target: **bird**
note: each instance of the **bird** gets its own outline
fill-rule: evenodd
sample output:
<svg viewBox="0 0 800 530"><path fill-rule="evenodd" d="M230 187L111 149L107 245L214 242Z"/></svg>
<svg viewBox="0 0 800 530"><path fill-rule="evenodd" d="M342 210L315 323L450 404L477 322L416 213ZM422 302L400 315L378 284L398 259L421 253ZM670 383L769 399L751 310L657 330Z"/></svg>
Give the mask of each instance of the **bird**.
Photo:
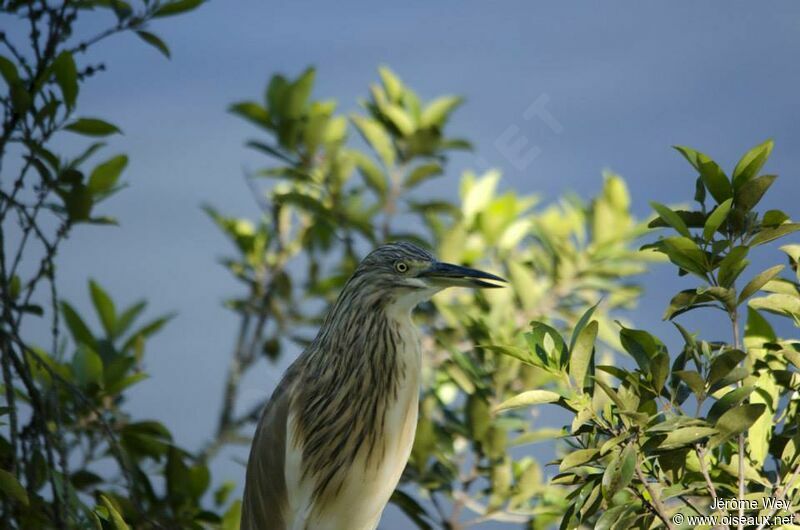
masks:
<svg viewBox="0 0 800 530"><path fill-rule="evenodd" d="M501 287L505 279L483 271L438 261L431 253L410 242L402 241L380 245L363 258L327 313L315 338L289 367L261 413L253 439L247 465L241 517L241 530L375 530L410 456L416 429L421 373L421 345L419 332L412 322L412 309L439 291L452 286L483 288Z"/></svg>

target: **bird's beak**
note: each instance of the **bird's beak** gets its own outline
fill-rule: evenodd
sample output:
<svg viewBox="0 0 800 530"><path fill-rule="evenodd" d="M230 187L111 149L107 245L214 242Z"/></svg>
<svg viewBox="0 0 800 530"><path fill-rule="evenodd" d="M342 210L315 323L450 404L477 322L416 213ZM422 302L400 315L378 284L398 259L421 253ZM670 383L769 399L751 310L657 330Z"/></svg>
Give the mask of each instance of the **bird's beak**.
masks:
<svg viewBox="0 0 800 530"><path fill-rule="evenodd" d="M479 287L484 288L498 288L504 286L492 283L483 280L489 280L496 282L507 283L506 280L498 276L478 270L447 263L436 262L430 267L419 274L419 277L424 278L443 287L456 286Z"/></svg>

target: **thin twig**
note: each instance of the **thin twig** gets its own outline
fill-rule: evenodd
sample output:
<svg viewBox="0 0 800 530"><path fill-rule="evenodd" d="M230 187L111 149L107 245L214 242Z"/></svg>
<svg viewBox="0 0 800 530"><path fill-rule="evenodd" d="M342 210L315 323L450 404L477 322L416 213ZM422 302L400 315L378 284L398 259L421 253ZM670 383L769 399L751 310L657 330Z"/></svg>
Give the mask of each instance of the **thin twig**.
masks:
<svg viewBox="0 0 800 530"><path fill-rule="evenodd" d="M697 454L701 469L701 471L705 479L709 492L714 500L716 501L717 497L717 493L714 485L709 474L708 467L705 458L706 455L705 450L702 445L698 444L694 447Z"/></svg>
<svg viewBox="0 0 800 530"><path fill-rule="evenodd" d="M667 528L671 530L674 528L669 518L665 507L642 472L640 461L639 461L638 456L635 461L635 470L638 477L652 499L652 504L659 518L663 521Z"/></svg>

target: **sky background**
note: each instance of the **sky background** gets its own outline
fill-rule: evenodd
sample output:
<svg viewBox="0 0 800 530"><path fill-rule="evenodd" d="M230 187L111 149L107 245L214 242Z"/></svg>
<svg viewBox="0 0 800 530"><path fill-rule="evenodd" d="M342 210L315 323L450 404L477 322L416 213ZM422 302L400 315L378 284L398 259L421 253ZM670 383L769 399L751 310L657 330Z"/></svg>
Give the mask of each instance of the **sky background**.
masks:
<svg viewBox="0 0 800 530"><path fill-rule="evenodd" d="M106 63L109 70L83 86L79 102L81 115L106 117L124 130L105 153L126 152L132 159L124 179L131 185L101 209L118 216L120 228L88 227L76 230L60 253L61 295L88 312L87 278L95 277L122 306L144 297L150 301L150 315L176 310L178 317L148 344L147 367L152 377L131 392L130 408L137 417L164 420L182 445L199 448L213 429L237 321L220 303L240 289L215 260L230 248L199 208L208 201L225 213L253 217L259 213L242 175L266 161L242 146L257 131L225 110L232 101L260 98L270 75L280 72L294 76L311 64L318 68L314 96L339 99L341 110L355 110L382 63L388 65L425 99L450 92L465 96L466 104L453 116L450 131L473 141L477 152L453 158L447 175L425 186L424 192L453 198L462 169L498 167L505 174L500 188L540 194L546 202L571 189L588 198L602 187L602 171L609 168L627 178L637 216L649 215L648 200L679 204L693 193L693 171L670 146L683 143L705 151L730 170L744 151L771 136L777 144L766 171L782 175L765 202L798 215L800 196L800 97L800 4L786 1L763 5L741 2L523 2L279 2L214 0L190 15L160 20L149 28L169 42L173 56L170 62L133 36L114 37L93 50L89 59ZM649 287L634 321L676 344L675 329L659 321L670 294L688 285L664 265L645 279ZM281 371L262 368L244 385L244 403L252 403L272 392ZM525 165L496 146L503 133L523 137L537 155ZM243 470L228 451L214 465L215 476L243 482ZM380 528L388 530L410 527L391 507ZM524 111L537 102L548 110L554 120L526 119ZM688 324L713 323L723 337L722 321L694 316ZM84 140L73 136L60 139L65 148L82 146ZM90 34L108 22L95 19L83 30ZM756 263L773 264L779 257L775 250Z"/></svg>

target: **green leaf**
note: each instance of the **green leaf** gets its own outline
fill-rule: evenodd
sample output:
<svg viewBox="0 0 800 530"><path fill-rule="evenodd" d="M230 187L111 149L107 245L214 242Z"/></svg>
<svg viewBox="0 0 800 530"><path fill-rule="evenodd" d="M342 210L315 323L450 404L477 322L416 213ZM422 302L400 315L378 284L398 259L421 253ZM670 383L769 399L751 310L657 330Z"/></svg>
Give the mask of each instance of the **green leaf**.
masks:
<svg viewBox="0 0 800 530"><path fill-rule="evenodd" d="M734 289L717 286L713 286L709 287L698 288L698 295L708 295L713 299L722 303L725 308L730 312L734 311L736 304L736 298Z"/></svg>
<svg viewBox="0 0 800 530"><path fill-rule="evenodd" d="M91 297L96 311L99 317L103 327L109 337L113 335L116 324L116 312L113 301L102 287L93 280L89 280L89 284Z"/></svg>
<svg viewBox="0 0 800 530"><path fill-rule="evenodd" d="M705 203L706 193L706 189L701 178L699 176L695 182L695 191L694 200L702 205Z"/></svg>
<svg viewBox="0 0 800 530"><path fill-rule="evenodd" d="M241 500L237 500L233 502L223 516L222 522L220 526L220 530L238 530L240 527L242 504Z"/></svg>
<svg viewBox="0 0 800 530"><path fill-rule="evenodd" d="M596 448L588 448L586 449L579 449L570 451L561 461L559 464L559 471L564 471L571 468L583 465L595 459L600 456L600 450Z"/></svg>
<svg viewBox="0 0 800 530"><path fill-rule="evenodd" d="M703 236L706 241L710 241L717 230L727 218L731 208L733 200L729 198L717 206L709 216L704 226L703 232Z"/></svg>
<svg viewBox="0 0 800 530"><path fill-rule="evenodd" d="M383 113L398 130L402 136L407 137L412 135L415 131L416 127L412 119L406 111L397 105L389 103L381 109Z"/></svg>
<svg viewBox="0 0 800 530"><path fill-rule="evenodd" d="M705 254L697 245L695 242L688 238L675 236L666 238L659 241L662 246L662 252L665 253L672 263L687 271L691 272L704 279L707 272L708 266Z"/></svg>
<svg viewBox="0 0 800 530"><path fill-rule="evenodd" d="M627 446L621 453L614 456L604 472L602 480L603 497L610 500L617 493L627 487L632 480L635 469L636 459L636 453L632 444Z"/></svg>
<svg viewBox="0 0 800 530"><path fill-rule="evenodd" d="M436 99L426 106L421 115L420 124L422 128L435 127L442 127L452 112L463 102L463 98L455 96L444 96Z"/></svg>
<svg viewBox="0 0 800 530"><path fill-rule="evenodd" d="M113 383L106 383L104 390L107 395L113 396L121 393L128 388L140 382L149 378L149 374L142 372L138 372L125 376Z"/></svg>
<svg viewBox="0 0 800 530"><path fill-rule="evenodd" d="M767 243L800 230L800 223L784 223L773 228L763 229L757 233L749 242L750 246L755 246Z"/></svg>
<svg viewBox="0 0 800 530"><path fill-rule="evenodd" d="M664 351L659 351L653 358L651 364L651 371L650 375L654 390L658 393L660 393L664 385L669 374L669 355Z"/></svg>
<svg viewBox="0 0 800 530"><path fill-rule="evenodd" d="M684 237L691 238L691 233L681 217L674 211L664 205L651 200L650 205L656 211L663 220L677 231Z"/></svg>
<svg viewBox="0 0 800 530"><path fill-rule="evenodd" d="M724 376L714 383L710 385L708 393L713 394L719 390L731 385L738 383L751 375L751 370L744 366L737 366L731 370Z"/></svg>
<svg viewBox="0 0 800 530"><path fill-rule="evenodd" d="M681 447L695 442L699 440L713 435L719 432L715 428L699 426L689 426L667 432L666 438L659 444L659 448L664 449L671 449Z"/></svg>
<svg viewBox="0 0 800 530"><path fill-rule="evenodd" d="M218 507L223 506L227 501L230 495L236 488L236 482L229 480L224 480L214 492L213 499L214 497L214 504Z"/></svg>
<svg viewBox="0 0 800 530"><path fill-rule="evenodd" d="M742 290L737 302L740 304L745 300L758 291L767 283L777 276L783 270L784 266L782 265L776 265L760 273L749 282Z"/></svg>
<svg viewBox="0 0 800 530"><path fill-rule="evenodd" d="M148 338L159 330L174 317L174 314L168 314L168 315L155 319L133 332L130 337L123 346L121 351L126 352L135 345L136 341L140 338Z"/></svg>
<svg viewBox="0 0 800 530"><path fill-rule="evenodd" d="M15 476L4 469L0 469L0 488L7 496L15 499L27 507L29 504L29 499L26 490L19 482Z"/></svg>
<svg viewBox="0 0 800 530"><path fill-rule="evenodd" d="M778 341L774 330L768 321L756 310L748 306L747 309L747 319L745 329L745 335L744 340L747 348L762 348L764 343Z"/></svg>
<svg viewBox="0 0 800 530"><path fill-rule="evenodd" d="M74 108L79 88L77 70L72 54L67 51L62 51L53 62L53 72L57 83L62 93L63 99L69 109Z"/></svg>
<svg viewBox="0 0 800 530"><path fill-rule="evenodd" d="M385 66L381 66L377 69L381 78L383 85L390 100L394 102L399 101L402 97L404 91L404 87L402 82L392 70Z"/></svg>
<svg viewBox="0 0 800 530"><path fill-rule="evenodd" d="M584 388L591 380L587 381L587 375L591 364L595 341L598 333L598 322L593 320L581 330L571 350L569 365L569 374L572 379L579 388Z"/></svg>
<svg viewBox="0 0 800 530"><path fill-rule="evenodd" d="M476 347L492 351L515 358L531 366L538 366L542 363L538 363L536 357L530 352L524 349L512 346L492 344L485 344L481 345L477 345Z"/></svg>
<svg viewBox="0 0 800 530"><path fill-rule="evenodd" d="M792 350L787 349L783 349L778 353L783 355L790 362L797 368L800 369L800 352Z"/></svg>
<svg viewBox="0 0 800 530"><path fill-rule="evenodd" d="M18 82L19 82L19 76L16 65L10 60L4 56L0 55L0 74L3 78L9 87Z"/></svg>
<svg viewBox="0 0 800 530"><path fill-rule="evenodd" d="M736 192L736 202L737 208L748 211L755 207L759 202L763 196L777 178L777 175L763 175L748 181L739 188Z"/></svg>
<svg viewBox="0 0 800 530"><path fill-rule="evenodd" d="M728 350L715 357L711 364L707 378L707 382L709 386L713 385L727 375L746 357L745 353L739 350Z"/></svg>
<svg viewBox="0 0 800 530"><path fill-rule="evenodd" d="M718 204L723 202L732 196L732 185L723 171L711 158L700 152L685 146L674 146L695 168L700 174L701 180Z"/></svg>
<svg viewBox="0 0 800 530"><path fill-rule="evenodd" d="M712 304L713 298L707 293L698 293L696 289L687 289L676 294L672 299L662 318L665 320L669 320L690 310L702 307L717 307Z"/></svg>
<svg viewBox="0 0 800 530"><path fill-rule="evenodd" d="M703 228L707 217L705 213L697 211L674 210L672 211L680 217L688 228ZM648 228L655 228L671 226L659 216L651 220L648 224Z"/></svg>
<svg viewBox="0 0 800 530"><path fill-rule="evenodd" d="M21 291L21 280L19 276L15 274L12 277L9 283L9 297L13 300L17 299Z"/></svg>
<svg viewBox="0 0 800 530"><path fill-rule="evenodd" d="M555 392L543 390L531 390L519 394L507 400L495 407L494 412L498 412L510 409L542 404L557 402L562 397Z"/></svg>
<svg viewBox="0 0 800 530"><path fill-rule="evenodd" d="M699 156L701 153L691 148L683 146L676 145L672 147L682 154L687 161L696 169L699 171Z"/></svg>
<svg viewBox="0 0 800 530"><path fill-rule="evenodd" d="M623 505L617 505L605 510L597 520L593 526L593 530L611 530L618 527L615 525L620 521L623 515L629 508L629 506ZM563 526L562 525L561 530L571 527Z"/></svg>
<svg viewBox="0 0 800 530"><path fill-rule="evenodd" d="M770 139L753 148L744 155L737 164L733 172L733 183L734 189L739 190L746 183L755 177L762 168L771 153L774 146L774 141Z"/></svg>
<svg viewBox="0 0 800 530"><path fill-rule="evenodd" d="M646 331L627 328L623 328L620 332L620 340L624 349L632 356L643 373L650 373L650 362L657 352L664 349L663 345L660 340Z"/></svg>
<svg viewBox="0 0 800 530"><path fill-rule="evenodd" d="M752 308L768 311L779 315L800 317L800 297L786 294L770 294L772 295L751 299L748 305Z"/></svg>
<svg viewBox="0 0 800 530"><path fill-rule="evenodd" d="M154 34L150 32L142 30L139 30L135 32L143 41L157 49L164 56L169 59L171 58L170 51L167 45L161 38Z"/></svg>
<svg viewBox="0 0 800 530"><path fill-rule="evenodd" d="M575 346L576 341L586 325L588 324L590 320L597 308L600 302L598 302L592 306L587 309L582 315L575 325L570 340L569 349L572 350Z"/></svg>
<svg viewBox="0 0 800 530"><path fill-rule="evenodd" d="M769 210L764 213L762 220L762 226L767 227L775 227L782 224L790 219L788 215L784 212L780 210Z"/></svg>
<svg viewBox="0 0 800 530"><path fill-rule="evenodd" d="M749 263L749 261L745 259L748 253L749 248L745 246L737 246L732 249L728 253L719 264L718 278L719 284L723 287L731 287L739 276Z"/></svg>
<svg viewBox="0 0 800 530"><path fill-rule="evenodd" d="M245 119L259 126L264 127L269 126L269 114L267 110L257 103L249 101L243 101L231 105L228 110L232 113Z"/></svg>
<svg viewBox="0 0 800 530"><path fill-rule="evenodd" d="M692 391L698 398L704 395L705 391L705 382L700 374L695 371L680 370L672 373L687 384Z"/></svg>
<svg viewBox="0 0 800 530"><path fill-rule="evenodd" d="M531 327L531 332L524 334L531 350L535 352L545 365L555 365L561 367L566 366L569 356L569 350L560 333L550 326L541 322L532 322ZM552 343L552 349L547 349L549 345L547 341L548 335Z"/></svg>
<svg viewBox="0 0 800 530"><path fill-rule="evenodd" d="M84 387L93 384L101 385L103 373L103 364L101 358L92 348L85 344L81 344L78 348L72 360L72 370L76 380Z"/></svg>
<svg viewBox="0 0 800 530"><path fill-rule="evenodd" d="M286 105L286 116L293 119L301 118L310 99L311 92L315 81L315 70L312 68L308 68L288 87L288 99Z"/></svg>
<svg viewBox="0 0 800 530"><path fill-rule="evenodd" d="M384 198L388 190L388 179L381 169L366 155L358 151L353 151L351 154L355 162L356 166L366 185L372 189L379 197Z"/></svg>
<svg viewBox="0 0 800 530"><path fill-rule="evenodd" d="M714 423L727 411L733 407L738 405L744 401L754 390L754 386L743 386L732 390L716 401L709 411L707 417L708 421Z"/></svg>
<svg viewBox="0 0 800 530"><path fill-rule="evenodd" d="M629 409L625 404L620 398L616 391L603 381L599 378L595 378L595 383L603 389L603 390L619 409L621 411L625 411Z"/></svg>
<svg viewBox="0 0 800 530"><path fill-rule="evenodd" d="M720 204L732 196L731 184L727 177L720 167L712 159L700 159L700 175L705 185L718 204Z"/></svg>
<svg viewBox="0 0 800 530"><path fill-rule="evenodd" d="M633 477L635 470L636 459L637 455L636 450L633 444L629 444L623 451L621 458L620 469L620 482L617 486L620 491L626 488L631 481Z"/></svg>
<svg viewBox="0 0 800 530"><path fill-rule="evenodd" d="M713 448L727 440L731 437L745 431L750 428L766 410L766 405L760 403L743 405L729 409L715 422L715 427L719 430L719 434L712 437L709 443L709 447Z"/></svg>
<svg viewBox="0 0 800 530"><path fill-rule="evenodd" d="M354 115L351 119L359 132L366 141L372 148L387 168L393 167L395 162L395 153L393 144L391 139L383 127L376 121L365 117Z"/></svg>
<svg viewBox="0 0 800 530"><path fill-rule="evenodd" d="M95 344L95 339L89 329L80 316L70 304L63 300L60 304L62 314L75 343L83 343L92 346Z"/></svg>
<svg viewBox="0 0 800 530"><path fill-rule="evenodd" d="M89 179L88 186L89 191L94 195L99 194L104 194L112 190L116 184L122 172L128 164L128 157L125 155L117 155L95 167L92 172Z"/></svg>
<svg viewBox="0 0 800 530"><path fill-rule="evenodd" d="M424 508L412 497L398 489L392 493L390 502L402 510L405 515L414 522L417 528L421 530L432 530L433 528L429 522L430 517Z"/></svg>
<svg viewBox="0 0 800 530"><path fill-rule="evenodd" d="M293 165L296 163L293 159L283 152L277 148L259 141L251 140L245 143L247 146L277 158L289 164Z"/></svg>
<svg viewBox="0 0 800 530"><path fill-rule="evenodd" d="M170 2L164 4L155 11L153 18L158 18L172 16L193 10L203 4L205 0L178 0Z"/></svg>
<svg viewBox="0 0 800 530"><path fill-rule="evenodd" d="M87 136L98 137L106 136L117 133L121 134L121 130L118 127L103 120L94 118L82 118L63 127L66 130Z"/></svg>
<svg viewBox="0 0 800 530"><path fill-rule="evenodd" d="M437 163L427 163L416 167L415 169L410 172L404 184L405 188L411 188L419 184L428 179L441 175L443 171L441 165Z"/></svg>
<svg viewBox="0 0 800 530"><path fill-rule="evenodd" d="M131 530L120 514L115 505L106 495L100 494L100 498L101 502L108 512L112 523L115 530Z"/></svg>
<svg viewBox="0 0 800 530"><path fill-rule="evenodd" d="M13 108L15 112L21 115L26 113L32 104L33 99L31 95L27 90L25 86L20 80L11 84L10 89L10 96Z"/></svg>

